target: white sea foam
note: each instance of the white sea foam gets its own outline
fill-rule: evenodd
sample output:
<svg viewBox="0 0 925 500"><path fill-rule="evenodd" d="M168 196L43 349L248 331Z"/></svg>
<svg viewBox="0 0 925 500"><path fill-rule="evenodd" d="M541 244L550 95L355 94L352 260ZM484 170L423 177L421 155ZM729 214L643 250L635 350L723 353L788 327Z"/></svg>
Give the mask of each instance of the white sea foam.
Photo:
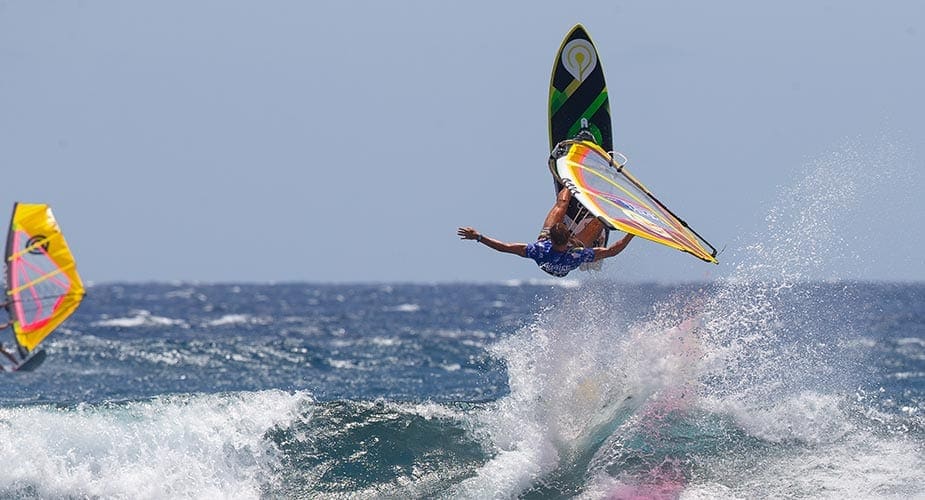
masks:
<svg viewBox="0 0 925 500"><path fill-rule="evenodd" d="M228 314L219 318L205 322L205 324L212 327L242 324L269 324L270 322L268 319L256 317L244 314Z"/></svg>
<svg viewBox="0 0 925 500"><path fill-rule="evenodd" d="M840 441L802 448L788 447L788 453L753 456L750 461L740 457L716 457L701 464L705 468L711 470L711 480L690 484L680 498L707 498L720 487L726 490L712 498L859 498L896 499L923 498L922 477L923 460L920 445L901 437L884 437L860 430Z"/></svg>
<svg viewBox="0 0 925 500"><path fill-rule="evenodd" d="M354 362L349 360L344 360L334 359L328 358L327 362L330 366L336 369L343 370L353 370L362 369L362 367Z"/></svg>
<svg viewBox="0 0 925 500"><path fill-rule="evenodd" d="M904 380L921 378L925 378L925 372L921 371L903 371L889 374L887 377L899 380Z"/></svg>
<svg viewBox="0 0 925 500"><path fill-rule="evenodd" d="M731 396L720 399L711 397L705 399L703 407L713 412L733 416L738 426L751 435L769 443L795 442L810 445L817 445L835 442L855 430L856 426L852 424L842 406L846 400L844 395L824 394L808 390L786 398L767 402L763 405L757 405L752 402L741 403Z"/></svg>
<svg viewBox="0 0 925 500"><path fill-rule="evenodd" d="M387 401L382 403L393 412L399 414L411 414L419 416L429 420L439 418L455 421L460 421L464 419L465 414L446 405L431 403L400 403Z"/></svg>
<svg viewBox="0 0 925 500"><path fill-rule="evenodd" d="M417 312L421 310L420 304L407 303L396 306L387 308L388 311L401 312Z"/></svg>
<svg viewBox="0 0 925 500"><path fill-rule="evenodd" d="M183 289L167 291L163 296L168 299L173 298L190 299L197 295L195 288L183 288Z"/></svg>
<svg viewBox="0 0 925 500"><path fill-rule="evenodd" d="M33 485L36 497L140 498L258 498L267 473L277 461L276 449L265 437L269 430L298 418L299 409L312 401L307 394L288 394L277 390L256 393L158 398L150 401L101 406L82 406L65 410L50 407L0 408L0 483L5 487L18 484Z"/></svg>
<svg viewBox="0 0 925 500"><path fill-rule="evenodd" d="M397 346L402 344L402 340L398 338L388 337L383 337L378 336L371 338L369 342L375 345L383 347L390 347Z"/></svg>
<svg viewBox="0 0 925 500"><path fill-rule="evenodd" d="M131 328L161 326L176 326L182 328L189 328L189 325L183 320L153 315L151 312L144 310L131 311L132 316L116 318L106 318L93 322L91 326L104 327Z"/></svg>

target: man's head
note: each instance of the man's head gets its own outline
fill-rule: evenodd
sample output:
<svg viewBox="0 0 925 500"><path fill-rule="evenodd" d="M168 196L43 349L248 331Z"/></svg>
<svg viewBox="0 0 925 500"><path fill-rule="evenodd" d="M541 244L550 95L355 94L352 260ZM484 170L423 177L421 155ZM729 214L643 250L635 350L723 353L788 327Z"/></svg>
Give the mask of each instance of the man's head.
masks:
<svg viewBox="0 0 925 500"><path fill-rule="evenodd" d="M571 233L563 222L559 222L550 228L550 232L549 233L551 242L557 246L561 246L567 244L571 236Z"/></svg>

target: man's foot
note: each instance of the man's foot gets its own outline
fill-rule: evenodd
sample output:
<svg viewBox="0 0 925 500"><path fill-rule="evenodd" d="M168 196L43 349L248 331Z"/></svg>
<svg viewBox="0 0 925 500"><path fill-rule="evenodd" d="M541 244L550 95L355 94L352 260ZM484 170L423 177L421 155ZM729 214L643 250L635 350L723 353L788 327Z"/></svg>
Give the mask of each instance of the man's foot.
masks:
<svg viewBox="0 0 925 500"><path fill-rule="evenodd" d="M591 142L596 143L594 135L587 129L583 129L577 134L576 139Z"/></svg>
<svg viewBox="0 0 925 500"><path fill-rule="evenodd" d="M593 246L596 247L602 247L606 245L606 230L601 230L601 232L595 240Z"/></svg>

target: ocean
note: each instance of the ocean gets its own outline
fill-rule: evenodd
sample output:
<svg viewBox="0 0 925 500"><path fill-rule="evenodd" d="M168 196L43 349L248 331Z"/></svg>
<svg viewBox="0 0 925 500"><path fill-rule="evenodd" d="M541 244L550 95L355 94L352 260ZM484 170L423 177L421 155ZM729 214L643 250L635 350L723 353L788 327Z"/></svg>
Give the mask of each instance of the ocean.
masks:
<svg viewBox="0 0 925 500"><path fill-rule="evenodd" d="M102 284L90 286L82 308L46 341L47 361L34 373L4 373L0 399L0 498L925 498L925 284L734 279L698 284L629 284L610 281L602 273L571 280L485 284Z"/></svg>

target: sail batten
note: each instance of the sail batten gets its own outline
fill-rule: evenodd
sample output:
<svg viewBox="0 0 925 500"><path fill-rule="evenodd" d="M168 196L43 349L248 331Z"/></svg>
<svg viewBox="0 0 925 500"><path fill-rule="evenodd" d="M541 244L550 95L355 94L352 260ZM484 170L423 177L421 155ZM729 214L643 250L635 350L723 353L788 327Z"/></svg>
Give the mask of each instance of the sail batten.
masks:
<svg viewBox="0 0 925 500"><path fill-rule="evenodd" d="M59 275L65 272L65 269L57 269L51 273L40 276L37 278L14 289L10 290L9 294L14 295L21 292L26 289L32 288L38 284L49 280L53 281L57 285L66 288L67 284L54 279Z"/></svg>

